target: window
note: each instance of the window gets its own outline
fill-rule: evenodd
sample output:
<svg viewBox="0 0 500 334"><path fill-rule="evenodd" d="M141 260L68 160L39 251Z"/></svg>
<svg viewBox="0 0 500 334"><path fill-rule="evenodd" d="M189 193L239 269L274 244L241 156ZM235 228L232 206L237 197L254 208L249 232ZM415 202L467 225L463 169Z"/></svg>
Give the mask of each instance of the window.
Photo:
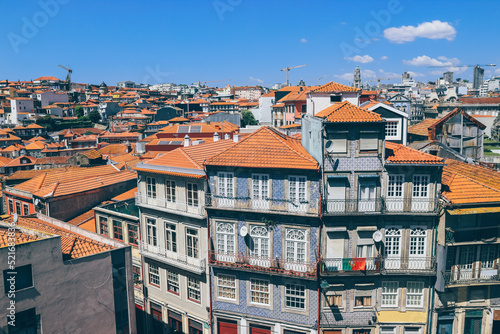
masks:
<svg viewBox="0 0 500 334"><path fill-rule="evenodd" d="M258 225L250 225L251 246L250 251L250 256L254 257L263 258L270 258L270 250L269 243L270 237L268 228L264 226Z"/></svg>
<svg viewBox="0 0 500 334"><path fill-rule="evenodd" d="M166 180L165 184L166 190L166 200L169 202L175 202L176 200L176 186L174 181Z"/></svg>
<svg viewBox="0 0 500 334"><path fill-rule="evenodd" d="M404 175L389 175L387 196L390 197L394 197L399 198L403 197L403 191Z"/></svg>
<svg viewBox="0 0 500 334"><path fill-rule="evenodd" d="M39 333L40 322L36 313L36 308L32 308L27 310L16 313L15 322L15 327L8 326L8 333L17 333L21 334L34 333Z"/></svg>
<svg viewBox="0 0 500 334"><path fill-rule="evenodd" d="M376 133L362 133L360 136L360 151L378 151L378 137Z"/></svg>
<svg viewBox="0 0 500 334"><path fill-rule="evenodd" d="M409 254L412 255L416 255L425 256L426 234L426 230L421 228L413 228L410 232L410 245Z"/></svg>
<svg viewBox="0 0 500 334"><path fill-rule="evenodd" d="M15 287L15 291L17 291L32 287L33 287L32 269L32 265L30 264L28 265L20 266L16 266L14 271L8 269L3 271L3 275L4 283L5 294L9 294L11 284L8 280L12 277L14 277ZM11 273L14 272L14 274Z"/></svg>
<svg viewBox="0 0 500 334"><path fill-rule="evenodd" d="M408 282L407 284L406 301L406 306L409 307L423 307L424 289L424 283L422 282Z"/></svg>
<svg viewBox="0 0 500 334"><path fill-rule="evenodd" d="M372 306L372 293L373 285L356 285L355 288L355 307L367 307Z"/></svg>
<svg viewBox="0 0 500 334"><path fill-rule="evenodd" d="M152 246L157 246L157 235L156 220L154 219L148 218L146 219L147 223L147 243Z"/></svg>
<svg viewBox="0 0 500 334"><path fill-rule="evenodd" d="M176 224L165 223L165 244L166 250L174 252L177 252L176 228Z"/></svg>
<svg viewBox="0 0 500 334"><path fill-rule="evenodd" d="M23 204L23 215L25 216L29 215L29 206L27 204Z"/></svg>
<svg viewBox="0 0 500 334"><path fill-rule="evenodd" d="M305 306L306 297L305 286L301 285L289 284L285 284L285 307L288 308L304 310Z"/></svg>
<svg viewBox="0 0 500 334"><path fill-rule="evenodd" d="M305 262L306 258L306 247L307 243L306 236L306 231L299 229L287 228L286 231L285 241L286 245L286 261L301 263Z"/></svg>
<svg viewBox="0 0 500 334"><path fill-rule="evenodd" d="M12 199L9 199L8 204L9 202L9 214L13 215L15 213L14 210L14 204Z"/></svg>
<svg viewBox="0 0 500 334"><path fill-rule="evenodd" d="M429 175L414 175L413 178L413 189L412 196L416 198L428 198L429 196Z"/></svg>
<svg viewBox="0 0 500 334"><path fill-rule="evenodd" d="M169 271L167 275L167 290L170 292L177 294L179 294L179 276L177 273L171 272Z"/></svg>
<svg viewBox="0 0 500 334"><path fill-rule="evenodd" d="M380 334L395 334L395 327L380 327Z"/></svg>
<svg viewBox="0 0 500 334"><path fill-rule="evenodd" d="M401 244L401 230L396 228L388 228L385 232L385 251L387 256L398 257L400 256Z"/></svg>
<svg viewBox="0 0 500 334"><path fill-rule="evenodd" d="M494 268L494 263L497 258L498 258L497 253L497 245L481 245L481 268L489 269L490 268Z"/></svg>
<svg viewBox="0 0 500 334"><path fill-rule="evenodd" d="M337 102L341 102L342 100L342 96L340 95L330 95L330 102L334 103Z"/></svg>
<svg viewBox="0 0 500 334"><path fill-rule="evenodd" d="M252 174L252 200L256 201L261 200L261 201L265 201L269 198L269 175L265 174ZM268 202L265 202L262 204L266 203Z"/></svg>
<svg viewBox="0 0 500 334"><path fill-rule="evenodd" d="M134 266L132 267L133 271L133 278L134 286L138 288L140 288L141 284L141 268L138 266Z"/></svg>
<svg viewBox="0 0 500 334"><path fill-rule="evenodd" d="M123 241L123 233L122 222L114 220L112 221L113 225L113 238L118 240Z"/></svg>
<svg viewBox="0 0 500 334"><path fill-rule="evenodd" d="M200 281L194 278L188 277L188 299L198 302L202 301L201 300Z"/></svg>
<svg viewBox="0 0 500 334"><path fill-rule="evenodd" d="M148 176L146 180L147 182L147 197L152 198L156 198L156 182L155 178L149 177Z"/></svg>
<svg viewBox="0 0 500 334"><path fill-rule="evenodd" d="M289 199L291 202L290 208L294 210L300 210L306 202L307 197L306 194L306 177L300 176L289 176Z"/></svg>
<svg viewBox="0 0 500 334"><path fill-rule="evenodd" d="M102 235L109 236L108 223L108 221L106 217L99 216L100 234Z"/></svg>
<svg viewBox="0 0 500 334"><path fill-rule="evenodd" d="M217 253L226 253L233 254L235 250L235 228L234 223L218 222L216 229Z"/></svg>
<svg viewBox="0 0 500 334"><path fill-rule="evenodd" d="M218 297L221 298L233 300L236 300L236 280L235 276L229 275L225 275L221 274L217 276Z"/></svg>
<svg viewBox="0 0 500 334"><path fill-rule="evenodd" d="M188 205L191 206L198 206L198 186L197 184L187 183L187 195Z"/></svg>
<svg viewBox="0 0 500 334"><path fill-rule="evenodd" d="M195 258L198 258L198 231L195 229L188 228L186 229L187 243L187 256Z"/></svg>
<svg viewBox="0 0 500 334"><path fill-rule="evenodd" d="M270 305L270 292L269 281L256 279L250 279L250 299L252 303L260 304L265 305Z"/></svg>
<svg viewBox="0 0 500 334"><path fill-rule="evenodd" d="M21 207L21 203L18 201L17 200L15 204L16 206L16 212L19 216L20 215L22 214Z"/></svg>
<svg viewBox="0 0 500 334"><path fill-rule="evenodd" d="M128 224L128 240L129 244L134 245L138 245L138 238L139 240L138 231L138 226L133 224Z"/></svg>
<svg viewBox="0 0 500 334"><path fill-rule="evenodd" d="M387 307L397 307L398 303L398 283L397 281L393 281L391 282L382 282L382 298L381 305Z"/></svg>
<svg viewBox="0 0 500 334"><path fill-rule="evenodd" d="M234 197L233 177L233 173L218 172L218 194L219 196L231 199Z"/></svg>
<svg viewBox="0 0 500 334"><path fill-rule="evenodd" d="M399 121L389 121L389 119L386 123L385 128L385 133L386 139L395 139L398 137L399 131Z"/></svg>
<svg viewBox="0 0 500 334"><path fill-rule="evenodd" d="M159 287L160 286L160 282L159 267L155 265L151 264L149 264L149 283L155 285Z"/></svg>
<svg viewBox="0 0 500 334"><path fill-rule="evenodd" d="M344 306L342 305L343 299L343 290L342 292L343 287L334 287L330 286L326 292L325 295L325 306L328 307L332 307L332 306L340 308Z"/></svg>
<svg viewBox="0 0 500 334"><path fill-rule="evenodd" d="M325 146L325 150L329 153L334 153L338 154L347 153L347 134L339 133L340 134L335 134L329 135L330 139L326 141Z"/></svg>

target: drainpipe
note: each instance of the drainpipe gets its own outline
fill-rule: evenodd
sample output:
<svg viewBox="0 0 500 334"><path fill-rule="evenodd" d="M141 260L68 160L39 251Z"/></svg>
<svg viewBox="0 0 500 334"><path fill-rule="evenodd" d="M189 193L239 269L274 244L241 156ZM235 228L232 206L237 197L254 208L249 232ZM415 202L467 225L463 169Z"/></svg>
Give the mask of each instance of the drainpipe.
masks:
<svg viewBox="0 0 500 334"><path fill-rule="evenodd" d="M212 299L212 284L211 273L209 264L210 252L210 230L208 213L206 209L204 210L206 210L205 215L206 213L207 225L207 251L208 255L207 260L208 280L209 286L209 302L210 300L209 306L210 310L209 314L210 320L209 318L210 331L212 334L214 333L213 322ZM206 166L204 166L205 176L205 177L207 181L207 188L205 188L205 201L207 197L207 192L209 188L210 187L207 173ZM206 158L203 163L203 166L205 163ZM205 202L205 208L207 205L206 204Z"/></svg>
<svg viewBox="0 0 500 334"><path fill-rule="evenodd" d="M431 293L430 297L431 299L428 311L427 322L428 325L427 332L429 334L433 333L432 332L433 311L435 294L435 288L433 285L431 288ZM434 231L432 251L432 256L436 256L437 233L437 225L435 221L434 227ZM440 217L441 215L437 216Z"/></svg>

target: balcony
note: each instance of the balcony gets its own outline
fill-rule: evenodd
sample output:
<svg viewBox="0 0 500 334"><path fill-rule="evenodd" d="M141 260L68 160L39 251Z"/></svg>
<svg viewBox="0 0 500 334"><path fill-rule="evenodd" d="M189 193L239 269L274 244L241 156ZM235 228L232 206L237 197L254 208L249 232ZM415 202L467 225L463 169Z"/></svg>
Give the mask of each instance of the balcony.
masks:
<svg viewBox="0 0 500 334"><path fill-rule="evenodd" d="M409 199L397 198L384 198L384 213L436 213L439 207L437 199L421 198L413 198Z"/></svg>
<svg viewBox="0 0 500 334"><path fill-rule="evenodd" d="M370 257L366 258L329 258L321 260L321 275L364 275L387 274L424 274L431 275L436 273L436 264L435 257L413 257L409 258L383 257Z"/></svg>
<svg viewBox="0 0 500 334"><path fill-rule="evenodd" d="M445 283L447 286L454 285L465 285L481 283L500 283L499 269L493 268L480 268L476 269L470 268L460 268L456 267L452 270L445 271Z"/></svg>
<svg viewBox="0 0 500 334"><path fill-rule="evenodd" d="M370 199L366 200L360 199L326 200L325 210L326 208L326 214L336 215L353 214L368 214L381 213L383 209L383 199L379 198L380 199Z"/></svg>
<svg viewBox="0 0 500 334"><path fill-rule="evenodd" d="M136 204L142 206L146 206L153 209L158 209L168 211L175 211L182 212L183 214L187 213L196 216L205 216L205 209L200 201L197 206L192 205L188 205L188 203L176 201L170 201L164 198L158 197L153 198L140 193L136 193L135 200L136 198Z"/></svg>
<svg viewBox="0 0 500 334"><path fill-rule="evenodd" d="M254 257L241 254L215 252L211 251L209 258L210 265L220 267L233 268L239 270L254 272L259 272L277 275L290 276L295 276L304 278L315 279L317 270L317 262L300 262L288 261L283 259L266 257Z"/></svg>
<svg viewBox="0 0 500 334"><path fill-rule="evenodd" d="M200 259L189 257L184 254L180 254L176 252L172 252L165 249L157 246L153 246L141 241L139 247L140 245L140 254L156 260L197 274L201 274L205 272L206 268L206 263L205 259Z"/></svg>
<svg viewBox="0 0 500 334"><path fill-rule="evenodd" d="M295 201L283 199L274 199L270 198L262 199L253 199L249 197L238 197L232 198L215 195L207 195L205 203L207 207L222 209L236 210L274 213L301 215L319 215L319 200L309 201Z"/></svg>

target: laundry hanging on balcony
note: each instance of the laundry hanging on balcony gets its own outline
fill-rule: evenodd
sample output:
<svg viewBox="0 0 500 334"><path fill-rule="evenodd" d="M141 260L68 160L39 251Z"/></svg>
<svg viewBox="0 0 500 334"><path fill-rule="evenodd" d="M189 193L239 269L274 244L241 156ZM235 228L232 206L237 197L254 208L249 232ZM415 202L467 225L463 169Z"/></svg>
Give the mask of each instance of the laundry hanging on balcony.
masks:
<svg viewBox="0 0 500 334"><path fill-rule="evenodd" d="M366 268L366 258L344 258L342 262L342 266L344 271L363 270L367 269Z"/></svg>

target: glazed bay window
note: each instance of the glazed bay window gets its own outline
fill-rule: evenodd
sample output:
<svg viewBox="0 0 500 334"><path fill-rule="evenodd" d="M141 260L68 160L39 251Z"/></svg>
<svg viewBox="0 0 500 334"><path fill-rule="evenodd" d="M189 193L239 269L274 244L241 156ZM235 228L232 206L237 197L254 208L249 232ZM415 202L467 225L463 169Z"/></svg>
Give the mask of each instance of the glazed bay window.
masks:
<svg viewBox="0 0 500 334"><path fill-rule="evenodd" d="M152 246L157 246L157 234L156 219L148 218L146 218L147 226L147 233L146 235L147 243Z"/></svg>
<svg viewBox="0 0 500 334"><path fill-rule="evenodd" d="M190 228L187 228L186 231L187 256L195 258L198 258L198 230Z"/></svg>
<svg viewBox="0 0 500 334"><path fill-rule="evenodd" d="M173 252L177 252L177 240L176 225L171 223L166 222L165 225L165 246L167 250Z"/></svg>
<svg viewBox="0 0 500 334"><path fill-rule="evenodd" d="M165 183L166 201L174 203L176 200L176 186L175 181L167 180L166 179Z"/></svg>
<svg viewBox="0 0 500 334"><path fill-rule="evenodd" d="M384 281L386 282L382 282L382 289L381 296L382 294L381 305L383 307L397 307L398 305L398 286L399 282L397 281Z"/></svg>
<svg viewBox="0 0 500 334"><path fill-rule="evenodd" d="M167 275L167 289L168 291L178 295L179 293L179 275L176 273L169 271Z"/></svg>
<svg viewBox="0 0 500 334"><path fill-rule="evenodd" d="M147 193L147 197L155 199L157 194L156 189L156 179L152 177L147 177L146 179Z"/></svg>
<svg viewBox="0 0 500 334"><path fill-rule="evenodd" d="M149 283L155 285L159 287L160 286L160 282L159 267L155 265L151 264L149 264Z"/></svg>
<svg viewBox="0 0 500 334"><path fill-rule="evenodd" d="M113 238L118 240L123 241L123 229L122 222L114 220L112 221L113 225Z"/></svg>
<svg viewBox="0 0 500 334"><path fill-rule="evenodd" d="M218 297L221 298L232 300L236 300L236 280L235 276L219 274L217 278Z"/></svg>
<svg viewBox="0 0 500 334"><path fill-rule="evenodd" d="M408 282L407 284L406 299L406 306L409 307L423 307L424 295L424 283L422 282Z"/></svg>
<svg viewBox="0 0 500 334"><path fill-rule="evenodd" d="M270 305L270 284L268 280L250 279L250 297L251 303L266 305Z"/></svg>
<svg viewBox="0 0 500 334"><path fill-rule="evenodd" d="M191 183L187 183L187 197L188 205L191 206L198 206L198 185L196 184Z"/></svg>
<svg viewBox="0 0 500 334"><path fill-rule="evenodd" d="M301 285L291 284L285 284L285 308L305 310L306 300L306 293L305 286Z"/></svg>
<svg viewBox="0 0 500 334"><path fill-rule="evenodd" d="M193 300L191 301L201 302L201 297L200 282L198 279L194 278L188 277L188 299Z"/></svg>
<svg viewBox="0 0 500 334"><path fill-rule="evenodd" d="M102 235L109 236L108 221L109 220L105 217L99 216L100 234Z"/></svg>

